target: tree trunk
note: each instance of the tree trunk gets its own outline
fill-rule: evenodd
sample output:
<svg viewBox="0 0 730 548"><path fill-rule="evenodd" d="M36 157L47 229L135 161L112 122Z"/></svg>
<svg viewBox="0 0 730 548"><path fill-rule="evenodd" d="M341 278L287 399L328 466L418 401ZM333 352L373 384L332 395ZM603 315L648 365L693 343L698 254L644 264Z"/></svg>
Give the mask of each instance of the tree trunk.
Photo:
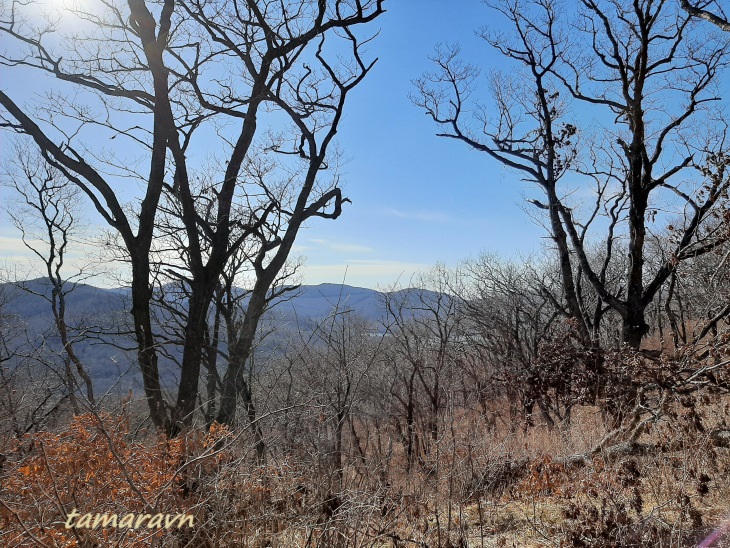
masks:
<svg viewBox="0 0 730 548"><path fill-rule="evenodd" d="M258 324L266 306L265 294L268 290L268 284L263 292L260 287L255 288L251 294L244 320L233 348L229 350L231 355L226 373L223 379L223 384L217 421L222 424L232 425L234 422L237 403L237 397L240 392L240 388L245 381L243 377L245 364L251 353Z"/></svg>
<svg viewBox="0 0 730 548"><path fill-rule="evenodd" d="M206 341L205 333L207 329L208 311L212 296L213 289L202 285L202 287L192 287L189 301L184 343L180 383L174 416L175 428L191 425L195 412L198 393L200 370L203 357L203 351Z"/></svg>
<svg viewBox="0 0 730 548"><path fill-rule="evenodd" d="M149 283L149 274L150 270L147 252L132 260L132 314L134 323L135 335L138 347L138 360L143 379L143 384L152 422L159 429L166 432L170 432L170 423L160 385L158 365L158 358L155 348L155 339L151 324L150 309L150 303L152 292Z"/></svg>
<svg viewBox="0 0 730 548"><path fill-rule="evenodd" d="M644 287L643 283L644 273L644 250L646 230L645 225L645 218L648 205L648 196L643 188L641 159L631 159L631 170L629 184L632 189L632 196L629 213L630 240L629 245L629 263L627 281L626 313L623 318L622 333L622 340L636 351L640 348L643 337L649 332L650 328L645 319Z"/></svg>

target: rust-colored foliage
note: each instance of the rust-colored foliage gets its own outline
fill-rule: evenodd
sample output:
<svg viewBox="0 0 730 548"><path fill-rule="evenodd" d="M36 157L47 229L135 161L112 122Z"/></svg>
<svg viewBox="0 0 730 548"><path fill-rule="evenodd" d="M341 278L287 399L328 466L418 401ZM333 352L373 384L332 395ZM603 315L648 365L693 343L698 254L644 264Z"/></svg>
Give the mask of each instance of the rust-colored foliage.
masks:
<svg viewBox="0 0 730 548"><path fill-rule="evenodd" d="M0 531L0 544L7 546L43 545L64 547L104 545L117 542L124 536L123 546L149 546L157 538L175 533L178 529L149 529L143 524L138 529L90 528L68 529L64 526L68 515L75 509L82 514L118 514L120 519L127 514L195 514L194 501L187 494L191 467L198 473L204 464L215 463L213 458L195 460L195 467L184 466L193 458L211 453L216 443L228 434L226 429L214 426L208 434L198 434L170 439L158 436L147 442L130 440L128 419L124 416L86 414L76 417L66 430L56 433L46 431L27 436L15 447L4 472L0 494L0 508L3 514L3 527Z"/></svg>
<svg viewBox="0 0 730 548"><path fill-rule="evenodd" d="M518 491L521 496L544 496L560 494L562 490L563 484L567 479L564 465L554 462L550 456L545 456L540 459L532 462L528 468L527 473L518 486Z"/></svg>

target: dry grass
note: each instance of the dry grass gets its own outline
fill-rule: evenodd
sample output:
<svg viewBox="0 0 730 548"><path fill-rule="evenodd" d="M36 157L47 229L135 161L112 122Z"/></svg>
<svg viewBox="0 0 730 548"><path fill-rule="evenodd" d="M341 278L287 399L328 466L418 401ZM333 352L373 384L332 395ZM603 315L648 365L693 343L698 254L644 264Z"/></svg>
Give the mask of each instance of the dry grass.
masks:
<svg viewBox="0 0 730 548"><path fill-rule="evenodd" d="M588 453L606 434L598 412L590 407L577 410L569 427L551 430L540 425L527 431L511 430L502 424L487 430L481 416L460 411L445 415L439 438L425 444L418 462L408 472L404 451L386 428L377 433L384 443L369 445L365 457L352 450L345 453L342 475L330 467L327 453L307 451L274 454L264 466L253 465L251 440L242 435L207 465L195 467L196 477L188 477L175 496L177 501L198 516L196 530L151 538L152 546L269 547L315 546L324 547L357 547L624 546L694 547L722 521L730 509L730 449L713 446L707 433L689 428L690 420L659 421L641 440L657 449L647 454L597 454L583 463L565 464L565 456ZM48 511L58 506L50 485L46 505L38 493L34 508L24 508L24 526L35 530L43 523L59 523ZM699 412L708 426L727 424L727 400L704 403ZM23 538L21 525L8 518L0 539L17 539L14 546L35 546L31 539ZM23 459L30 459L35 448L5 468L2 485L13 485L12 471L23 471ZM109 506L109 501L87 499L87 504ZM89 495L79 485L76 496ZM353 448L352 440L345 438L345 446ZM7 488L0 495L9 501ZM81 545L59 543L52 546Z"/></svg>
<svg viewBox="0 0 730 548"><path fill-rule="evenodd" d="M657 424L646 439L673 448L644 455L605 456L598 454L586 465L567 467L559 459L591 450L605 434L599 415L592 409L581 409L568 428L561 430L538 427L525 432L502 428L478 434L466 413L453 420L456 426L434 442L419 464L406 474L403 451L393 451L387 458L373 453L365 464L351 456L335 506L323 504L331 497L332 478L317 479L308 468L290 464L281 475L264 472L271 490L264 504L238 499L247 516L236 529L245 532L238 540L242 546L672 546L693 546L708 534L730 509L730 450L714 447L704 432L678 432L674 424ZM722 408L714 405L704 410L719 412Z"/></svg>

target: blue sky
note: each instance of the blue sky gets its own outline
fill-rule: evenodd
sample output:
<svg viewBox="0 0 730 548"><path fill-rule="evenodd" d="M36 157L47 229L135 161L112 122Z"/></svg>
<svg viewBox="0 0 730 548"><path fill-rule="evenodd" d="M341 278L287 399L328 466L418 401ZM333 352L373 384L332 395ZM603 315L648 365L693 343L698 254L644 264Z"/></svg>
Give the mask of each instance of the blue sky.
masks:
<svg viewBox="0 0 730 548"><path fill-rule="evenodd" d="M345 166L346 193L353 201L336 222L318 221L300 236L298 250L307 257L305 275L307 281L342 281L347 266L347 283L371 287L396 281L407 282L415 270L428 268L439 261L451 265L482 250L493 251L513 258L540 248L542 232L520 208L525 187L516 173L504 169L485 155L468 149L465 145L435 136L437 127L408 97L414 91L412 80L431 68L428 58L437 43L460 43L485 70L495 67L498 60L488 46L474 35L474 30L494 18L490 9L479 0L460 0L448 2L452 9L445 9L443 0L402 0L391 4L380 22L381 34L369 52L380 59L366 81L354 92L343 128L339 133L343 147L351 161Z"/></svg>
<svg viewBox="0 0 730 548"><path fill-rule="evenodd" d="M300 234L295 252L304 258L303 283L341 282L364 287L384 287L398 280L406 284L412 275L439 262L452 265L481 251L493 251L510 258L533 253L540 247L545 233L520 209L527 186L519 181L519 175L459 143L434 136L438 128L409 100L413 80L430 68L428 58L437 43L459 43L486 71L497 66L498 60L490 48L473 34L478 27L495 20L493 12L479 0L402 0L387 2L387 13L375 23L381 30L380 35L368 48L369 55L380 59L368 78L353 92L338 137L348 162L343 169L344 192L352 201L336 221L316 219ZM5 214L0 222L0 263L23 263L24 251ZM2 191L3 200L8 199L8 191Z"/></svg>

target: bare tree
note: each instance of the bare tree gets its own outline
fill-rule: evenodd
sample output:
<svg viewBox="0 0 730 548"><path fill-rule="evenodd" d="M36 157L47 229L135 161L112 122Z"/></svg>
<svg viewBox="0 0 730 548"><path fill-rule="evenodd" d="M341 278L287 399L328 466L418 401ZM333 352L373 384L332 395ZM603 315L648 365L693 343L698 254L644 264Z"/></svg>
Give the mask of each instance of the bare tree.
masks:
<svg viewBox="0 0 730 548"><path fill-rule="evenodd" d="M17 305L14 301L22 295L9 272L3 271L0 275L0 346L0 415L3 426L0 435L6 442L10 436L20 439L26 434L46 428L62 414L70 395L67 379L64 374L53 367L48 367L50 362L43 346L30 333L22 315L17 312ZM6 456L0 451L0 469Z"/></svg>
<svg viewBox="0 0 730 548"><path fill-rule="evenodd" d="M510 407L510 427L514 428L517 423L515 415L519 411L526 426L533 426L533 412L536 404L547 424L551 426L555 424L551 407L551 393L556 379L550 379L556 372L538 368L537 363L541 345L559 330L561 313L544 291L546 284L532 264L511 263L493 255L486 254L463 264L464 279L462 295L468 326L465 330L469 335L470 356L475 355L491 388L499 400ZM560 398L554 397L558 420L562 418L559 410ZM560 380L566 382L565 372L559 372Z"/></svg>
<svg viewBox="0 0 730 548"><path fill-rule="evenodd" d="M318 323L310 339L299 354L300 365L303 376L301 380L313 396L312 404L316 405L320 415L321 429L325 439L322 455L325 475L331 478L330 492L340 498L344 493L346 456L352 453L356 459L365 458L353 421L359 409L374 363L378 360L383 338L380 333L371 338L372 326L368 321L358 317L348 306L346 300L341 299L327 319ZM347 451L345 435L349 424L351 451Z"/></svg>
<svg viewBox="0 0 730 548"><path fill-rule="evenodd" d="M724 241L724 235L702 230L722 206L730 180L725 175L725 140L721 124L701 115L706 105L717 100L713 88L717 73L727 64L727 48L725 43L710 36L700 44L690 36L690 18L663 2L605 6L591 0L584 0L582 30L591 44L592 71L585 72L585 58L566 59L567 68L561 79L573 97L588 104L602 106L618 118L616 139L621 166L620 181L629 198L628 219L628 248L629 263L625 281L625 296L610 294L596 277L578 240L575 221L568 210L563 210L563 217L582 268L596 290L623 319L623 340L636 349L649 328L645 320L646 309L680 261L708 252ZM662 192L674 193L686 212L672 254L652 274L645 271L646 226L652 219L651 201L662 200ZM711 137L707 145L691 143L698 124L703 124ZM694 168L701 173L688 186L683 176ZM662 92L666 99L659 106L651 97Z"/></svg>
<svg viewBox="0 0 730 548"><path fill-rule="evenodd" d="M431 271L413 280L415 287L398 290L394 288L384 295L388 333L393 337L395 354L393 361L395 372L391 394L401 405L404 424L398 421L401 439L403 440L409 467L429 453L431 447L437 443L442 432L440 426L441 416L446 406L448 393L455 380L456 358L463 320L461 299L452 292L457 282L457 274L440 265Z"/></svg>
<svg viewBox="0 0 730 548"><path fill-rule="evenodd" d="M459 47L439 47L433 60L437 67L436 72L427 74L415 82L418 92L413 99L444 130L439 136L458 140L516 170L528 180L535 183L545 194L546 204L533 200L533 205L547 212L549 217L549 233L555 244L560 262L565 313L576 320L581 334L587 345L590 340L590 326L578 298L573 278L574 274L569 248L569 240L560 218L560 198L558 185L575 160L576 152L575 136L577 128L565 120L565 104L559 99L558 84L551 72L567 42L559 32L556 9L549 2L540 3L532 9L516 2L506 2L494 7L514 25L514 35L479 33L489 45L524 69L524 73L508 74L495 71L489 75L489 85L496 104L496 112L493 118L487 108L478 103L473 111L470 103L480 72L478 68L461 62Z"/></svg>
<svg viewBox="0 0 730 548"><path fill-rule="evenodd" d="M330 148L341 121L347 96L374 66L361 58L362 41L354 32L383 13L383 0L360 2L257 1L209 2L166 0L160 3L130 0L124 5L104 0L99 11L76 10L87 34L70 36L68 49L56 54L52 46L60 24L40 26L23 16L23 5L14 3L4 8L0 29L11 45L0 59L5 66L26 67L54 76L79 93L67 96L57 91L34 112L0 91L4 128L29 135L47 160L85 193L103 219L120 235L131 263L132 312L145 391L153 423L171 433L192 421L196 407L208 309L221 274L236 249L252 241L257 247L253 260L256 278L242 328L242 356L249 354L270 287L284 265L300 228L309 218L338 218L345 202L335 176L324 182L320 172L334 167ZM168 405L161 390L155 336L150 315L150 264L160 202L166 189L179 204L190 261L186 282L190 288L180 382L175 405ZM214 196L212 220L203 220L195 206L196 154L204 154L216 127L223 157L209 190ZM241 168L262 150L283 163L281 169L297 175L291 179L290 200L282 200L273 176L250 184ZM237 401L236 381L240 366L233 365L223 377L223 396L217 418L221 422L232 421ZM102 135L135 148L135 162L83 141L92 136L98 144ZM130 211L118 197L123 179L141 182L143 197ZM244 217L233 217L237 200L249 207ZM232 239L233 227L239 228L239 237ZM271 114L269 128L263 121Z"/></svg>
<svg viewBox="0 0 730 548"><path fill-rule="evenodd" d="M223 281L220 288L220 298L215 312L221 315L225 329L226 350L223 354L227 365L226 372L232 368L237 371L235 380L237 393L236 397L240 399L248 423L254 434L257 462L264 462L266 455L266 446L262 427L258 420L257 408L254 398L254 381L256 370L256 350L264 344L266 339L277 333L275 316L271 315L272 308L286 301L288 296L296 292L300 285L292 283L297 271L295 264L288 264L283 267L278 278L273 282L266 296L263 310L270 314L265 326L259 326L255 340L251 343L247 340L244 325L251 292L242 290L232 284L236 281L242 281L241 274L247 271L241 265L249 259L243 253L223 277ZM223 388L221 384L221 399L223 396ZM208 373L214 373L212 367Z"/></svg>
<svg viewBox="0 0 730 548"><path fill-rule="evenodd" d="M526 80L497 76L491 78L497 113L477 105L475 117L471 99L478 71L460 62L454 49L436 55L439 71L417 82L420 93L416 100L444 129L443 136L459 140L517 170L544 189L548 203L531 202L549 213L551 234L560 258L566 313L577 321L583 339L592 330L592 320L605 304L622 317L622 341L637 349L649 330L645 312L679 262L710 251L725 240L724 234L702 230L722 207L729 180L724 175L725 142L722 124L706 113L710 103L717 100L713 88L718 73L726 64L726 44L714 36L700 42L691 36L690 17L665 2L603 2L584 0L577 2L580 14L570 42L554 3L542 0L526 5L514 1L494 7L510 21L513 31L507 36L482 33L493 48L525 70ZM613 128L601 131L592 155L581 161L574 143L577 125L560 121L565 109L559 94L567 92L575 101L604 109L613 120ZM645 257L647 226L656 216L654 203L660 200L686 212L671 255L651 272L647 271ZM595 200L583 219L569 201L570 187L555 188L568 170L596 185ZM609 287L605 276L616 242L625 235L628 241L628 266L623 285L616 291ZM601 230L606 252L598 264L589 257L590 233ZM585 279L601 299L592 312L581 302L579 280ZM699 131L711 137L698 142ZM664 93L662 102L653 98Z"/></svg>
<svg viewBox="0 0 730 548"><path fill-rule="evenodd" d="M204 331L203 364L205 371L205 395L198 394L198 404L204 411L206 425L210 426L216 419L223 387L223 376L228 368L234 367L240 372L236 381L239 398L250 425L257 437L257 453L260 460L264 458L265 446L252 397L251 381L256 346L269 332L259 333L248 355L241 354L245 341L240 335L255 279L254 259L259 251L258 243L249 241L237 248L228 259L215 290ZM181 369L185 343L192 289L189 281L192 261L179 202L166 193L161 204L158 225L159 234L152 257L155 307L153 311L161 351ZM264 311L284 300L284 296L297 290L299 286L295 282L298 264L294 261L287 261L266 293ZM212 224L216 197L209 187L196 191L195 205L201 223ZM248 211L247 206L238 204L234 216L245 217ZM241 227L233 226L230 239L237 240L242 236ZM207 253L210 249L210 243L204 236L201 240ZM281 190L283 196L292 183L288 180ZM251 166L247 166L246 173L250 173ZM262 185L271 183L262 179ZM235 416L230 419L229 425L235 420Z"/></svg>
<svg viewBox="0 0 730 548"><path fill-rule="evenodd" d="M37 291L22 282L16 282L20 288L48 301L52 310L55 330L60 340L62 348L60 353L64 363L64 377L70 400L76 414L81 412L76 396L80 379L84 386L86 401L93 407L97 406L91 377L73 347L77 339L67 321L67 298L76 289L77 284L92 276L81 267L69 278L65 272L69 248L80 229L78 204L80 197L76 188L70 185L59 171L46 163L33 151L16 147L16 157L7 173L20 200L6 210L22 236L23 243L44 265L44 280L50 287L50 295L45 291ZM71 371L74 366L76 375Z"/></svg>

